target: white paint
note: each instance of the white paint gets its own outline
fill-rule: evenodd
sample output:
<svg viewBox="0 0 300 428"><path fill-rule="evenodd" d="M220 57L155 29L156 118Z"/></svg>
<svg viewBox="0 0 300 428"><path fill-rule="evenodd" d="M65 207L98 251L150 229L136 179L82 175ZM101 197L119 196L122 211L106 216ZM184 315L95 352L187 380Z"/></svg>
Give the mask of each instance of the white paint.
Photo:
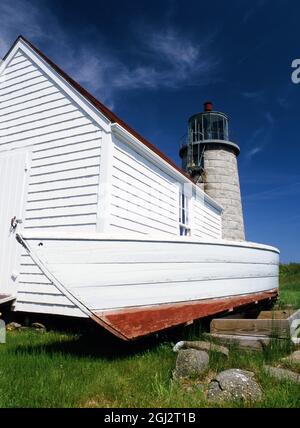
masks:
<svg viewBox="0 0 300 428"><path fill-rule="evenodd" d="M237 245L231 242L221 241L199 241L189 238L166 239L134 238L102 238L100 234L78 240L74 236L64 240L61 235L48 237L39 233L40 239L30 239L28 232L25 238L30 254L33 254L41 269L51 274L53 280L58 282L62 288L90 311L103 311L112 309L191 301L222 297L237 296L271 290L278 287L278 249L245 243ZM57 255L63 251L63 257Z"/></svg>
<svg viewBox="0 0 300 428"><path fill-rule="evenodd" d="M0 253L0 291L17 294L15 310L42 313L87 317L91 310L105 310L109 308L205 298L211 294L251 292L255 289L266 289L275 283L277 260L272 250L250 245L239 247L220 241L200 242L201 238L217 240L221 237L221 207L199 189L182 173L119 125L110 121L53 69L24 40L19 40L0 67L0 167L1 180L0 185ZM189 186L188 194L190 210L191 237L179 239L179 191L184 185ZM14 237L5 235L8 220L15 215L24 221L18 229L34 248L30 255L17 243ZM39 247L34 236L43 241L44 247ZM105 238L106 233L113 233L113 238ZM17 280L10 280L12 272Z"/></svg>
<svg viewBox="0 0 300 428"><path fill-rule="evenodd" d="M18 275L14 275L19 270L19 260L22 248L16 245L15 232L11 227L11 220L14 216L18 219L22 219L22 213L24 192L24 188L26 184L26 173L25 169L26 159L26 152L22 151L18 151L10 154L0 154L0 220L0 287L0 294L16 295L17 291L17 283Z"/></svg>
<svg viewBox="0 0 300 428"><path fill-rule="evenodd" d="M44 69L39 66L34 55L28 55L21 46L16 58L8 58L6 68L0 78L0 153L13 153L20 148L32 158L31 166L28 170L28 183L22 204L18 192L22 193L25 183L19 182L15 194L23 214L22 230L47 230L51 229L92 231L96 229L99 177L101 157L101 128L60 86L58 81L53 81ZM13 284L16 293L18 284L18 298L14 309L51 313L72 315L72 307L78 316L78 310L71 301L70 303L44 274L36 271L37 267L33 262L25 264L22 256L22 262L16 262L13 270L18 272L17 279ZM8 177L0 181L0 191L10 210L10 200L3 192L7 187ZM22 172L17 162L10 172L15 177ZM19 255L21 248L13 238L11 245ZM0 246L1 252L6 253L7 243L1 239ZM8 273L0 276L1 284L6 282ZM7 270L12 270L8 265L5 258L0 258ZM3 228L7 222L6 217L1 224Z"/></svg>

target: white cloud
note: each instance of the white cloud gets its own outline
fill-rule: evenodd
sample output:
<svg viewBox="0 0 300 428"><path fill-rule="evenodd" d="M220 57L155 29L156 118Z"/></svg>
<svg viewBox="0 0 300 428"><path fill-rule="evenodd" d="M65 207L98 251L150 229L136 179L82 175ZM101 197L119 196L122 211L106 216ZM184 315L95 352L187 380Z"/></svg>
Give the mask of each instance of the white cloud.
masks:
<svg viewBox="0 0 300 428"><path fill-rule="evenodd" d="M163 88L174 89L186 86L199 86L204 85L214 79L217 62L209 52L209 42L196 43L184 35L171 28L164 30L148 29L146 33L139 30L135 36L134 46L136 53L130 64L112 51L108 50L98 42L95 46L86 45L86 41L76 45L69 35L65 33L63 27L52 12L38 6L29 0L1 0L0 5L1 26L0 31L0 54L4 54L18 34L22 34L40 48L63 69L81 84L92 91L104 101L112 104L114 95L124 90L141 89L158 89Z"/></svg>
<svg viewBox="0 0 300 428"><path fill-rule="evenodd" d="M294 197L300 194L300 182L295 182L297 183L287 183L279 187L272 188L268 190L266 190L248 195L244 196L245 200L251 201L268 200L276 200L280 198L290 197Z"/></svg>
<svg viewBox="0 0 300 428"><path fill-rule="evenodd" d="M275 120L272 114L273 113L267 112L265 113L265 117L267 121L270 125L274 125Z"/></svg>
<svg viewBox="0 0 300 428"><path fill-rule="evenodd" d="M197 44L172 30L164 31L158 33L154 31L144 36L139 43L139 54L136 58L136 62L130 65L122 61L117 57L107 53L105 49L97 47L97 55L94 49L86 50L83 46L71 67L75 72L76 78L81 82L89 84L92 88L109 96L116 91L136 89L158 89L163 88L174 89L184 86L195 86L204 85L213 77L217 62L209 53L206 45ZM76 63L85 64L77 68Z"/></svg>
<svg viewBox="0 0 300 428"><path fill-rule="evenodd" d="M255 130L252 135L247 142L246 145L249 148L245 150L245 156L248 161L252 160L254 156L261 152L269 145L272 140L274 124L275 124L275 120L270 112L266 112L263 116L267 123L267 125L261 127Z"/></svg>
<svg viewBox="0 0 300 428"><path fill-rule="evenodd" d="M244 92L243 91L242 96L248 99L252 100L256 102L257 101L262 101L264 96L263 91L254 91L252 92Z"/></svg>
<svg viewBox="0 0 300 428"><path fill-rule="evenodd" d="M258 146L253 148L247 153L247 154L249 158L251 158L255 155L263 150L263 147L262 146Z"/></svg>
<svg viewBox="0 0 300 428"><path fill-rule="evenodd" d="M18 35L22 33L28 38L42 42L46 40L54 40L62 35L55 17L44 6L40 9L28 0L0 0L0 15L1 19L0 34L0 55L4 55Z"/></svg>

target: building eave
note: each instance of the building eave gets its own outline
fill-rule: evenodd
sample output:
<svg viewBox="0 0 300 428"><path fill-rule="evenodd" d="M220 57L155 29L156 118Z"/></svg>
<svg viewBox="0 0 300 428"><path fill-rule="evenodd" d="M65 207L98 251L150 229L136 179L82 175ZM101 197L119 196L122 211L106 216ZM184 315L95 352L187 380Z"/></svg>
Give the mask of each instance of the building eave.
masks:
<svg viewBox="0 0 300 428"><path fill-rule="evenodd" d="M26 48L30 50L60 78L60 83L66 85L66 89L70 89L79 95L78 100L82 99L86 102L102 116L107 122L104 131L109 132L111 128L115 132L120 134L124 138L137 146L155 160L156 164L158 162L163 166L165 171L172 174L178 181L186 183L190 183L204 196L206 200L218 210L222 210L221 206L198 187L189 175L179 167L167 156L151 143L132 128L102 103L92 95L51 60L30 42L21 35L15 41L3 59L4 64L1 65L5 67L5 63L11 54L18 48L18 43L20 48ZM96 119L95 115L91 115Z"/></svg>
<svg viewBox="0 0 300 428"><path fill-rule="evenodd" d="M171 164L152 150L146 145L141 145L139 140L134 136L126 129L119 124L114 122L111 127L112 133L123 140L135 150L142 151L144 156L157 165L166 173L179 182L183 184L185 183L191 185L196 190L198 194L201 194L205 201L206 201L218 210L223 211L222 205L220 205L191 180L189 176L184 173L175 165Z"/></svg>

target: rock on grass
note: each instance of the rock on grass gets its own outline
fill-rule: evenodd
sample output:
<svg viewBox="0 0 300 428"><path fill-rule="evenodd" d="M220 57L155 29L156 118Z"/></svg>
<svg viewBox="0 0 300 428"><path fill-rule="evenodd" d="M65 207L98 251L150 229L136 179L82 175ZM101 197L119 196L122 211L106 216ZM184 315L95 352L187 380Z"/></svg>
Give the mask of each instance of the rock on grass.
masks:
<svg viewBox="0 0 300 428"><path fill-rule="evenodd" d="M175 379L183 378L197 375L201 375L207 369L209 365L209 356L207 352L199 350L193 349L187 349L183 350L180 350L177 357L176 366L175 370L173 374Z"/></svg>
<svg viewBox="0 0 300 428"><path fill-rule="evenodd" d="M195 349L205 351L211 351L219 353L223 355L228 358L229 354L229 351L227 347L214 344L210 342L204 341L181 341L176 344L173 349L174 352L177 352L182 349Z"/></svg>
<svg viewBox="0 0 300 428"><path fill-rule="evenodd" d="M211 401L254 401L262 399L262 390L259 384L255 380L254 373L245 370L235 369L230 369L219 373L210 383L208 389L207 398Z"/></svg>
<svg viewBox="0 0 300 428"><path fill-rule="evenodd" d="M265 364L264 368L266 372L267 373L271 376L278 379L279 380L288 380L300 384L300 375L290 370L266 365Z"/></svg>
<svg viewBox="0 0 300 428"><path fill-rule="evenodd" d="M291 363L300 364L300 350L293 352L292 354L282 359L282 361Z"/></svg>

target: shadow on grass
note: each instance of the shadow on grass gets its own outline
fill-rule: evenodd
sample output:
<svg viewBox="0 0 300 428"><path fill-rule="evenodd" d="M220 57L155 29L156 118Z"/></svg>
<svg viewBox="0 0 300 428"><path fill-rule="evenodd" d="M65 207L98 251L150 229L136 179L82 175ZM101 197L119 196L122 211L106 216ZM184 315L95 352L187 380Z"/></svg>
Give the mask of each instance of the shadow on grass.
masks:
<svg viewBox="0 0 300 428"><path fill-rule="evenodd" d="M82 358L98 358L110 360L137 356L146 352L158 350L164 344L170 347L170 352L175 343L180 340L190 340L198 338L202 331L208 328L203 322L197 322L190 326L185 327L181 326L171 328L159 333L150 335L142 338L130 341L123 341L96 324L92 320L76 319L69 319L65 317L37 315L33 316L20 314L7 321L14 321L19 323L23 326L29 326L34 322L38 322L44 324L47 328L47 333L37 333L30 329L24 329L24 333L21 343L18 339L18 344L10 346L10 352L16 354L30 354L34 355L43 354L62 354Z"/></svg>

